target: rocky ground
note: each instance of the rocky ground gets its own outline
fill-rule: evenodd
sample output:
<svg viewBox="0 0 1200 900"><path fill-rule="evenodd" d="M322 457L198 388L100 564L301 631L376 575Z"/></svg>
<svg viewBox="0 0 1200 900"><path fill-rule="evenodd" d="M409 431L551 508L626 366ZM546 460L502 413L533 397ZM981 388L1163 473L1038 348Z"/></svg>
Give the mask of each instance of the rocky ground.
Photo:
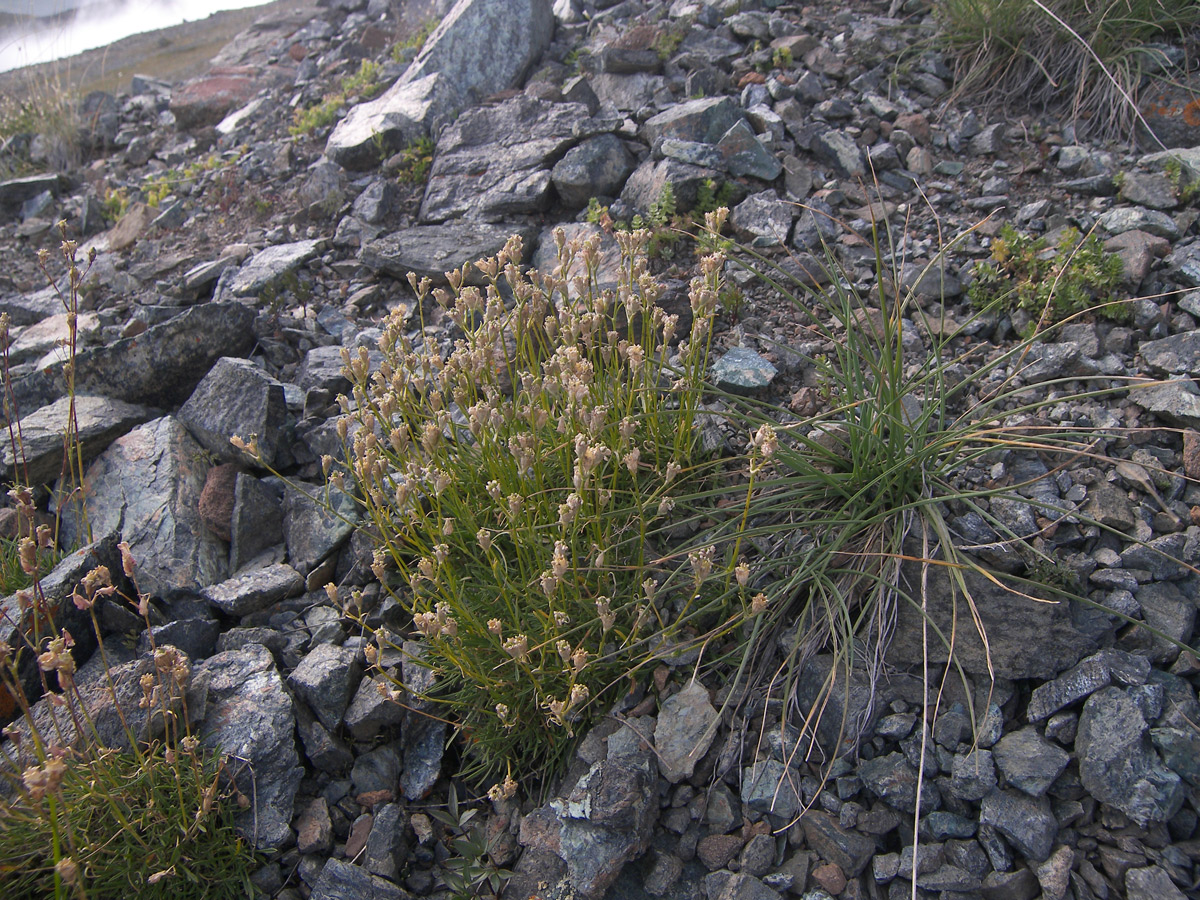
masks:
<svg viewBox="0 0 1200 900"><path fill-rule="evenodd" d="M61 468L63 306L36 263L41 248L59 274L57 219L96 257L83 283L75 377L88 470L91 545L64 562L47 584L59 597L98 560L119 571L115 542L130 542L141 588L155 597L154 638L189 654L193 684L208 684L200 734L236 757L252 803L241 822L260 848L278 851L255 877L265 895L324 899L438 896L447 855L442 829L426 811L445 800L444 726L383 699L364 661L364 638L329 600L325 584L361 586L375 621L406 631L368 572L370 545L348 525L235 450L230 435L256 433L268 464L319 492L321 455L335 451L342 348L372 347L388 310L414 308L406 273L439 274L497 250L514 230L549 248L553 227L600 233L582 211L597 196L617 219L648 211L668 181L686 206L709 179L731 184L732 233L769 256L810 266L824 239L856 282L876 277L861 234L875 217L895 223L899 274L935 319L969 320L963 285L1004 222L1034 233L1093 228L1122 259L1131 321L1074 323L1034 350L1022 375L1032 397L1080 376L1150 376L1161 384L1110 400L1052 406L1057 421L1107 434L1096 458L1052 476L1040 459L1014 456L980 477L1026 484L1026 497L1086 516L1047 529L1027 503L994 504L993 516L1061 557L1111 616L1080 603L1034 604L996 589L980 602L995 680L980 646L962 648L980 721L971 723L963 687L943 699L925 755L916 853L913 835L921 748L920 632L902 619L874 704L858 681L834 693L833 707L866 722L862 742L823 779L787 752L801 737L775 723L760 741L733 722L712 730L715 694L682 671L649 685L588 735L555 800L488 807L501 864L516 869L506 897L757 899L914 896L990 900L1200 897L1200 662L1175 644L1193 640L1200 555L1200 245L1189 183L1200 178L1200 149L1187 102L1165 94L1146 116L1171 155L1142 134L1142 151L1090 143L1062 121L1001 115L945 99L952 74L927 44L934 22L920 1L892 10L882 1L806 7L770 0L723 1L461 0L415 62L390 47L414 28L414 4L337 0L266 18L226 47L208 74L180 85L139 77L119 93L86 99L86 162L56 172L53 141L31 135L4 148L48 172L0 182L0 308L11 320L13 390L33 481L51 481ZM721 320L718 376L798 411L811 402L817 354L787 304L731 269L745 300ZM332 92L365 59L380 60L388 91L368 104L349 99L339 125L292 137L293 113ZM1025 324L1019 315L984 317L966 338L1003 349ZM436 140L428 181L412 177L410 142L431 130ZM985 521L957 521L963 542L1008 552ZM695 259L686 248L658 265L669 287L685 284ZM930 334L906 320L905 345L919 353ZM105 622L115 632L140 630L114 607ZM4 599L4 637L11 639L17 603ZM67 514L66 539L84 539L83 523ZM410 684L422 671L397 662L396 675ZM132 648L122 678L141 673Z"/></svg>

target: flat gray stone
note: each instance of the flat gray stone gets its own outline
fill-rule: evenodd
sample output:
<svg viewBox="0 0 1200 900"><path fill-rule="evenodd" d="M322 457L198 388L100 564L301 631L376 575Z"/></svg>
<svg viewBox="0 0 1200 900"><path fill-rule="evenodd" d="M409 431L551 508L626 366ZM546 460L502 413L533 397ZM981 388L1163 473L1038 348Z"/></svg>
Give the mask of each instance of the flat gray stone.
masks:
<svg viewBox="0 0 1200 900"><path fill-rule="evenodd" d="M717 143L717 148L723 160L723 166L734 178L751 177L764 181L774 181L782 172L782 163L763 146L748 123L743 119L736 122L725 132Z"/></svg>
<svg viewBox="0 0 1200 900"><path fill-rule="evenodd" d="M699 682L691 681L683 690L671 696L661 707L657 719L654 738L657 759L661 775L673 784L691 777L696 764L707 752L716 734L714 723L719 715L710 702L707 689Z"/></svg>
<svg viewBox="0 0 1200 900"><path fill-rule="evenodd" d="M305 577L348 539L360 517L358 507L353 498L331 486L327 489L298 482L290 482L284 494L283 532L290 564Z"/></svg>
<svg viewBox="0 0 1200 900"><path fill-rule="evenodd" d="M522 236L526 253L531 252L536 232L529 227L503 224L491 225L475 222L451 222L439 225L420 225L398 231L365 243L361 251L361 262L373 271L385 273L406 283L410 271L420 277L428 277L438 285L448 284L444 273L460 269L465 264L496 255L514 233ZM483 284L483 276L472 265L468 283ZM341 368L340 355L336 365Z"/></svg>
<svg viewBox="0 0 1200 900"><path fill-rule="evenodd" d="M338 728L352 696L357 691L362 671L361 653L355 648L324 643L316 645L293 670L288 677L288 684L309 706L322 724L331 731Z"/></svg>
<svg viewBox="0 0 1200 900"><path fill-rule="evenodd" d="M515 214L532 213L547 209L552 201L551 166L582 138L593 136L593 124L583 104L551 103L522 94L493 107L477 107L467 111L440 134L420 214L421 223L437 223L459 218L495 222Z"/></svg>
<svg viewBox="0 0 1200 900"><path fill-rule="evenodd" d="M295 796L303 774L295 742L295 720L292 701L268 649L252 643L239 650L220 653L193 666L193 679L208 679L208 708L199 732L202 746L228 755L227 771L250 802L250 806L233 814L236 827L259 850L280 849L292 840L291 822Z"/></svg>
<svg viewBox="0 0 1200 900"><path fill-rule="evenodd" d="M1125 883L1127 900L1185 900L1185 895L1172 881L1166 871L1159 866L1129 869L1125 876Z"/></svg>
<svg viewBox="0 0 1200 900"><path fill-rule="evenodd" d="M1171 379L1161 383L1156 383L1143 387L1138 385L1129 391L1129 398L1140 407L1159 416L1169 423L1200 430L1200 393L1190 379Z"/></svg>
<svg viewBox="0 0 1200 900"><path fill-rule="evenodd" d="M1089 657L1058 677L1035 688L1031 694L1026 713L1029 722L1040 721L1078 700L1084 698L1116 681L1128 685L1145 684L1151 669L1149 661L1140 656L1113 649L1107 649Z"/></svg>
<svg viewBox="0 0 1200 900"><path fill-rule="evenodd" d="M1007 734L994 746L993 753L997 765L1006 778L1007 783L1035 797L1044 795L1065 768L1069 760L1069 755L1059 747L1047 741L1031 726Z"/></svg>
<svg viewBox="0 0 1200 900"><path fill-rule="evenodd" d="M22 482L33 485L48 483L59 477L63 467L63 436L66 430L71 404L70 398L63 397L53 403L32 412L20 419L21 446L23 458L22 464L15 464L12 443L6 441L0 451L0 477L7 478L16 473L20 473ZM80 395L75 397L76 435L85 462L89 461L106 448L112 441L155 415L151 408L96 396Z"/></svg>
<svg viewBox="0 0 1200 900"><path fill-rule="evenodd" d="M203 588L200 592L201 596L219 610L229 615L242 617L266 608L283 599L303 593L304 579L295 569L288 565L280 563L237 575L225 581Z"/></svg>
<svg viewBox="0 0 1200 900"><path fill-rule="evenodd" d="M795 205L781 201L772 189L748 196L731 211L729 223L736 236L756 247L769 247L787 244L797 209Z"/></svg>
<svg viewBox="0 0 1200 900"><path fill-rule="evenodd" d="M230 569L235 573L270 548L278 546L282 558L283 532L282 498L279 492L248 473L240 472L237 476L234 489L234 500L231 518Z"/></svg>
<svg viewBox="0 0 1200 900"><path fill-rule="evenodd" d="M742 115L735 104L729 97L695 99L676 104L650 118L642 125L640 136L652 145L660 139L670 139L715 145Z"/></svg>
<svg viewBox="0 0 1200 900"><path fill-rule="evenodd" d="M847 878L856 878L864 871L876 852L876 842L871 838L857 832L848 830L840 826L836 819L827 813L810 808L802 818L800 822L809 848L814 851L823 859L840 867Z"/></svg>
<svg viewBox="0 0 1200 900"><path fill-rule="evenodd" d="M379 675L362 679L343 717L344 723L356 741L371 741L381 732L402 722L405 715L404 707L383 693L391 688L391 683L385 675Z"/></svg>
<svg viewBox="0 0 1200 900"><path fill-rule="evenodd" d="M576 209L586 206L592 197L618 195L635 166L635 160L623 141L611 134L602 134L584 141L569 150L551 169L551 178L559 198L565 207Z"/></svg>
<svg viewBox="0 0 1200 900"><path fill-rule="evenodd" d="M1180 238L1179 228L1170 216L1158 210L1152 210L1139 207L1117 207L1101 215L1098 221L1100 226L1111 234L1119 234L1129 231L1138 230L1174 241Z"/></svg>
<svg viewBox="0 0 1200 900"><path fill-rule="evenodd" d="M668 157L656 161L651 157L642 162L625 183L620 199L634 210L644 215L649 212L653 204L661 199L666 184L670 183L675 196L677 209L688 210L695 206L700 186L707 181L720 179L721 173L715 169L691 165Z"/></svg>
<svg viewBox="0 0 1200 900"><path fill-rule="evenodd" d="M1020 792L996 789L982 800L980 823L996 828L1024 857L1037 862L1043 862L1049 857L1058 829L1058 824L1051 811L1049 800L1045 797L1034 798Z"/></svg>
<svg viewBox="0 0 1200 900"><path fill-rule="evenodd" d="M310 900L409 900L410 895L391 881L373 874L367 869L346 861L330 857L325 863L310 896Z"/></svg>
<svg viewBox="0 0 1200 900"><path fill-rule="evenodd" d="M201 447L174 417L163 417L139 426L110 445L88 468L84 480L88 499L87 520L94 534L106 534L121 525L121 532L138 564L137 576L140 589L158 597L191 592L223 580L228 575L228 551L224 543L210 533L199 516L198 503L209 470ZM75 507L67 505L62 518L62 539L68 544L85 542L84 522Z"/></svg>
<svg viewBox="0 0 1200 900"><path fill-rule="evenodd" d="M741 394L748 394L764 389L770 385L777 373L776 367L755 351L748 348L736 347L726 352L712 366L712 377L715 385L720 389Z"/></svg>
<svg viewBox="0 0 1200 900"><path fill-rule="evenodd" d="M773 758L757 762L743 771L741 794L742 803L761 813L770 813L786 821L790 821L800 809L802 802L799 791L801 775Z"/></svg>
<svg viewBox="0 0 1200 900"><path fill-rule="evenodd" d="M1166 822L1179 810L1185 795L1179 776L1165 766L1152 748L1147 722L1139 705L1129 692L1116 687L1106 687L1091 695L1081 713L1075 745L1082 784L1096 799L1119 809L1143 827L1152 822Z"/></svg>
<svg viewBox="0 0 1200 900"><path fill-rule="evenodd" d="M252 362L243 359L224 357L217 361L179 411L178 418L198 441L219 460L274 467L280 442L283 438L287 414L283 385ZM246 441L256 438L261 460L235 447L230 441L235 435Z"/></svg>
<svg viewBox="0 0 1200 900"><path fill-rule="evenodd" d="M1200 329L1171 335L1165 338L1141 343L1138 349L1143 358L1152 369L1161 373L1176 375L1183 374L1200 375Z"/></svg>
<svg viewBox="0 0 1200 900"><path fill-rule="evenodd" d="M311 239L267 247L248 259L227 280L223 277L221 292L231 297L245 297L256 296L268 288L318 254L323 242Z"/></svg>

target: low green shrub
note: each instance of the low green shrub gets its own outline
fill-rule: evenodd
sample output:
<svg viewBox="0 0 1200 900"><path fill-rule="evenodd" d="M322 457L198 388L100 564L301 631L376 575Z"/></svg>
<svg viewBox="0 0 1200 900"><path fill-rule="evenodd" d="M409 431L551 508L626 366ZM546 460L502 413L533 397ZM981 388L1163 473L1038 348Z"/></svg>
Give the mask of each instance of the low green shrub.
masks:
<svg viewBox="0 0 1200 900"><path fill-rule="evenodd" d="M1019 309L1031 314L1035 331L1087 312L1117 321L1126 321L1130 316L1129 306L1118 290L1123 278L1123 263L1117 255L1106 252L1098 236L1090 235L1082 239L1074 228L1064 231L1057 246L1049 249L1044 239L1021 234L1006 224L991 246L991 260L976 267L967 295L976 306L983 307L996 303L1011 310Z"/></svg>

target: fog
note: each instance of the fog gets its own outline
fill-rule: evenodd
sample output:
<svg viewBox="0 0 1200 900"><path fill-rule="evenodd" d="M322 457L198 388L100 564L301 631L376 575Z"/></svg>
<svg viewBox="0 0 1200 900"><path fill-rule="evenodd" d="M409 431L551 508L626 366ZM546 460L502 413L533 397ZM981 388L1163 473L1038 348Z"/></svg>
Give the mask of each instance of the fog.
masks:
<svg viewBox="0 0 1200 900"><path fill-rule="evenodd" d="M215 12L264 5L272 0L0 0L0 12L31 17L24 26L0 31L0 72L27 65L50 61L106 45L133 34L150 31L204 18ZM76 12L48 23L37 19L70 9Z"/></svg>

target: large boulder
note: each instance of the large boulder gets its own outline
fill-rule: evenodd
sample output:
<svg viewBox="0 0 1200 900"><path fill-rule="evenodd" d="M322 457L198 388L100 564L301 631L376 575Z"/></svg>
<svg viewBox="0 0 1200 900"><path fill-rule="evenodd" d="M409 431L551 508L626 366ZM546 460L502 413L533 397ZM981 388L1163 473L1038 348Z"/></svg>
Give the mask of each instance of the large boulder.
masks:
<svg viewBox="0 0 1200 900"><path fill-rule="evenodd" d="M490 94L519 85L531 66L542 56L552 39L555 22L550 0L459 0L431 35L402 77L383 95L352 110L333 131L326 146L327 156L349 169L365 169L379 162L379 151L392 152L427 134L437 118L448 118Z"/></svg>

